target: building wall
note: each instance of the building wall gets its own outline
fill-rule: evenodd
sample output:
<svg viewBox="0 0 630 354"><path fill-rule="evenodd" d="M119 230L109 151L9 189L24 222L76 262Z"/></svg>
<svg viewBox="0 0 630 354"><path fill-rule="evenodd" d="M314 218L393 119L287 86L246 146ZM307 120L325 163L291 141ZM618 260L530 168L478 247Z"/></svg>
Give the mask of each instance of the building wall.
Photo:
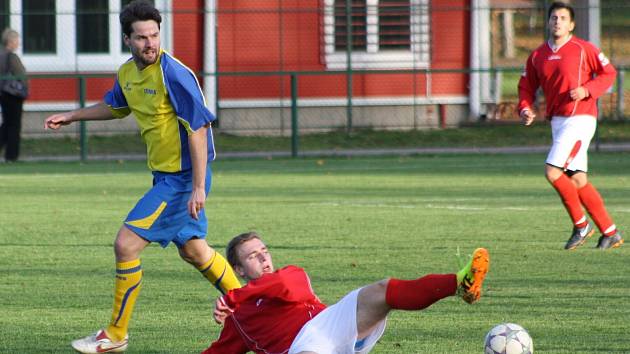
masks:
<svg viewBox="0 0 630 354"><path fill-rule="evenodd" d="M202 72L203 68L203 51L204 35L203 31L204 19L203 8L204 10L204 0L178 0L172 2L173 20L173 54L181 61L195 72Z"/></svg>
<svg viewBox="0 0 630 354"><path fill-rule="evenodd" d="M218 2L218 72L277 72L304 71L326 73L326 68L322 61L321 2L317 0L260 0L253 2L246 0L224 0ZM468 67L469 59L468 31L469 25L469 15L466 9L469 0L445 0L432 3L431 18L431 69L448 69L456 71ZM467 94L468 75L460 72L447 73L433 73L429 79L423 74L416 75L404 74L354 74L353 79L353 94L359 96L442 95ZM290 97L290 83L289 76L270 75L263 76L220 76L219 85L220 100L255 98L267 98ZM340 97L346 95L346 77L342 74L317 75L313 74L299 76L299 97ZM427 92L427 85L431 85L431 92Z"/></svg>
<svg viewBox="0 0 630 354"><path fill-rule="evenodd" d="M470 12L465 10L470 6L470 0L441 0L432 2L433 6L431 19L432 33L432 53L431 68L437 70L468 69L470 61L470 38L469 34L470 24ZM442 73L433 75L432 86L432 94L438 95L458 93L467 96L469 75L465 73Z"/></svg>
<svg viewBox="0 0 630 354"><path fill-rule="evenodd" d="M343 73L331 73L323 64L321 0L217 0L217 56L219 72L268 72L268 75L236 76L219 75L219 88L221 129L235 133L256 134L256 129L282 135L290 131L290 109L291 81L288 75L281 76L273 73L296 71L308 74L298 76L299 115L301 132L344 128L346 121L347 76ZM468 75L462 72L434 72L429 74L385 73L353 74L354 127L389 129L417 129L439 127L436 111L437 104L449 104L448 116L442 118L446 126L455 126L465 117ZM467 69L469 61L469 0L442 0L431 2L431 70L442 71ZM204 0L173 0L173 54L197 73L203 71L204 16L203 12ZM63 78L32 79L32 95L27 103L46 102L76 102L78 98L78 80ZM115 81L113 77L86 79L87 101L99 101ZM266 108L221 105L228 101L266 101ZM127 120L108 124L113 132L133 130L135 125ZM39 134L38 124L25 127L25 135ZM46 112L34 113L33 122L42 120ZM361 100L375 100L382 103L362 105ZM410 105L397 102L398 97L414 103ZM415 97L422 97L423 103L417 104ZM313 103L323 103L320 108Z"/></svg>

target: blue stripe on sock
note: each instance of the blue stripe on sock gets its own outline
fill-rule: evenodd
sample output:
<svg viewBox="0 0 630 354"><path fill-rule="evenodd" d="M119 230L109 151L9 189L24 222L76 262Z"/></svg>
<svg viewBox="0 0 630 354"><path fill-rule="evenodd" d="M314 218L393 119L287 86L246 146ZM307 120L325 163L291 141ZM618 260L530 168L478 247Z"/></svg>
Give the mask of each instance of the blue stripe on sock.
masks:
<svg viewBox="0 0 630 354"><path fill-rule="evenodd" d="M220 284L226 272L227 268L227 266L226 266L223 271L221 275L213 285L224 295L225 295L225 292L223 290L218 284Z"/></svg>
<svg viewBox="0 0 630 354"><path fill-rule="evenodd" d="M140 265L137 266L129 269L116 269L116 273L119 274L129 274L138 272L142 269Z"/></svg>
<svg viewBox="0 0 630 354"><path fill-rule="evenodd" d="M132 292L140 285L142 280L139 281L139 282L128 289L123 298L121 308L115 321L114 320L114 325L116 325L120 319L123 313L128 299Z"/></svg>
<svg viewBox="0 0 630 354"><path fill-rule="evenodd" d="M213 264L216 259L216 255L215 257L212 262L211 262L209 266L202 270L199 271L204 274L211 268Z"/></svg>

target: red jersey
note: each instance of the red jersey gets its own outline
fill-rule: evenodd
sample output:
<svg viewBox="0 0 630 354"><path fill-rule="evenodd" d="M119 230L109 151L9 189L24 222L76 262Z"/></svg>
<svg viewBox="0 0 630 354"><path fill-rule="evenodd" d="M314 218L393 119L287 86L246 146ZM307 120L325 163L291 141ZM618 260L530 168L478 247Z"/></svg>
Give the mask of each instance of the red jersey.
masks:
<svg viewBox="0 0 630 354"><path fill-rule="evenodd" d="M531 109L535 100L536 91L541 86L546 100L546 116L548 120L553 116L570 116L585 114L597 117L597 99L613 84L616 74L616 70L605 55L591 43L573 36L566 43L554 51L547 42L536 49L528 58L524 72L521 77L518 85L519 93L519 113L526 108ZM580 86L586 87L590 95L581 101L571 100L570 91Z"/></svg>
<svg viewBox="0 0 630 354"><path fill-rule="evenodd" d="M202 354L241 354L250 351L257 353L287 353L292 343L304 324L327 307L320 301L313 291L307 274L303 269L295 266L288 266L272 273L266 274L255 280L250 281L242 288L230 290L223 298L224 302L235 311L226 320L223 328L218 339L209 346Z"/></svg>

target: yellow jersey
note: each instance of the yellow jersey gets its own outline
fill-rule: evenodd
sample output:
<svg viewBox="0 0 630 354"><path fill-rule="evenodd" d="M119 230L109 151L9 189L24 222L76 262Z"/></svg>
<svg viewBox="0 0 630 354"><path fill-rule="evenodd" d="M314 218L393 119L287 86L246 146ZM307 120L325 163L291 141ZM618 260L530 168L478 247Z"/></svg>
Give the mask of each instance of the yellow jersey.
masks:
<svg viewBox="0 0 630 354"><path fill-rule="evenodd" d="M141 136L147 147L147 163L150 170L164 172L179 172L191 169L191 160L188 142L188 135L215 120L215 116L207 109L201 88L193 72L182 63L162 49L157 61L139 71L134 61L130 59L119 68L116 80L112 89L106 93L104 100L111 110L114 117L123 118L133 113L140 129ZM208 128L208 161L212 161L215 156L212 129Z"/></svg>

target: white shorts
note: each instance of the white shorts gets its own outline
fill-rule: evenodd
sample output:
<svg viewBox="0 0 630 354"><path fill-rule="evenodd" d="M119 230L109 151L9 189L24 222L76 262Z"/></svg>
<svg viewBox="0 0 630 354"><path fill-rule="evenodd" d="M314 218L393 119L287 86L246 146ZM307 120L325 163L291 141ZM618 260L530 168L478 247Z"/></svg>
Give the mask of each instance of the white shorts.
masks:
<svg viewBox="0 0 630 354"><path fill-rule="evenodd" d="M294 340L289 350L289 354L293 354L308 351L320 354L342 354L369 353L383 333L386 325L386 319L382 320L370 335L357 343L357 336L358 336L356 315L358 294L361 289L356 289L347 295L340 301L324 310L304 325Z"/></svg>
<svg viewBox="0 0 630 354"><path fill-rule="evenodd" d="M570 117L554 116L551 121L553 143L546 160L547 164L571 171L580 171L587 172L588 168L588 160L587 153L590 142L596 130L597 121L595 117L588 115L578 115ZM570 160L571 153L579 140L581 145L580 145L576 155Z"/></svg>

